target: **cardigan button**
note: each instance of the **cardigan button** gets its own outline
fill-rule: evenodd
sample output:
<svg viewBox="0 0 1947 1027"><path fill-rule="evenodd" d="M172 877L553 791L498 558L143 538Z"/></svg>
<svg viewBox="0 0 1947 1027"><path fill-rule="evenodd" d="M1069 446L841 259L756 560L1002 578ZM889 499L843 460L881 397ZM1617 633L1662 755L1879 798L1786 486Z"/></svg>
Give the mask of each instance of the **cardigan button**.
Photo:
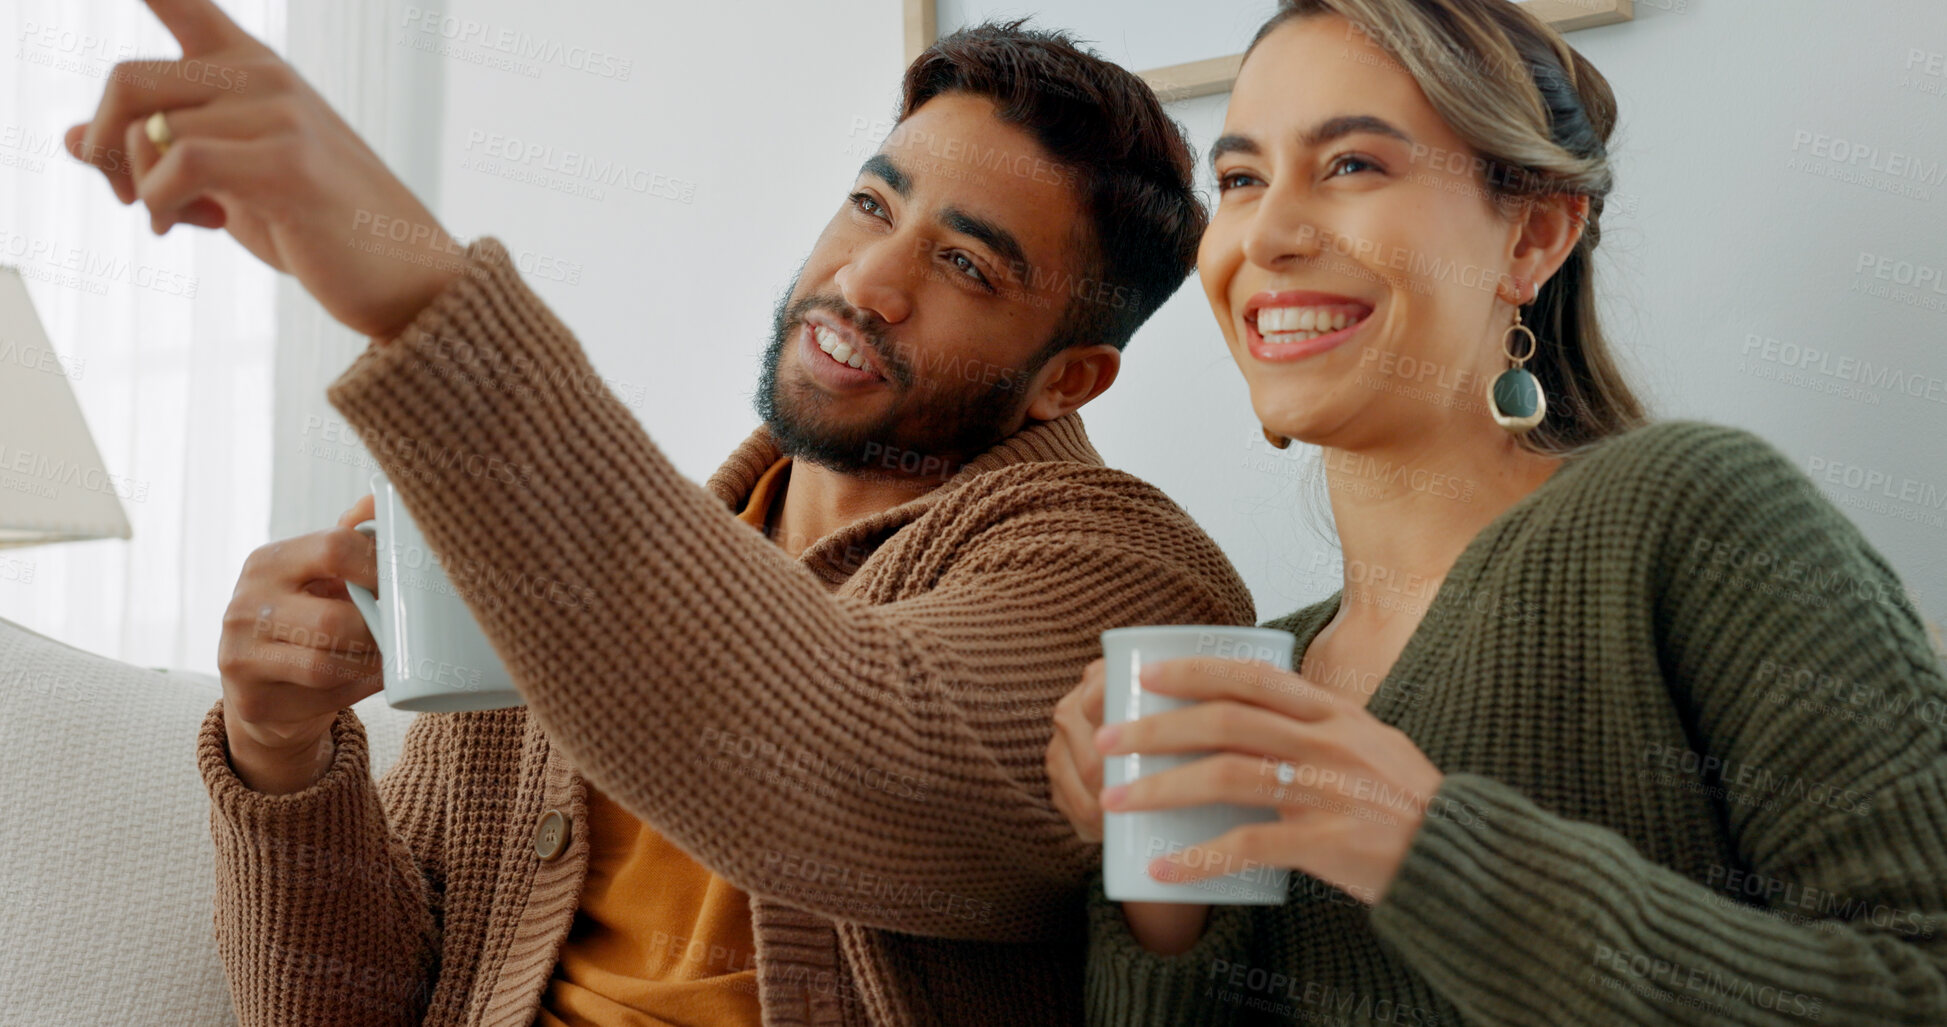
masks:
<svg viewBox="0 0 1947 1027"><path fill-rule="evenodd" d="M534 838L534 846L537 856L544 861L554 860L569 846L569 820L557 809L550 809L540 818Z"/></svg>

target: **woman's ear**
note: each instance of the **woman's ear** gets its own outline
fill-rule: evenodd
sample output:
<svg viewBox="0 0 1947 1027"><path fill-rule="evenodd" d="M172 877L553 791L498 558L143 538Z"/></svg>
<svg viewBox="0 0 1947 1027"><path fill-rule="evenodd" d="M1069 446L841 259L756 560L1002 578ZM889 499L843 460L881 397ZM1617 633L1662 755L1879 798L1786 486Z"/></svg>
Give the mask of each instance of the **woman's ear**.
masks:
<svg viewBox="0 0 1947 1027"><path fill-rule="evenodd" d="M1519 281L1532 282L1536 290L1556 273L1582 238L1590 208L1589 196L1582 194L1552 194L1533 198L1524 203L1515 223L1509 254L1509 276Z"/></svg>
<svg viewBox="0 0 1947 1027"><path fill-rule="evenodd" d="M1072 347L1055 356L1037 377L1041 379L1026 410L1028 416L1041 421L1053 420L1083 406L1109 387L1119 372L1121 351L1107 343L1087 346Z"/></svg>

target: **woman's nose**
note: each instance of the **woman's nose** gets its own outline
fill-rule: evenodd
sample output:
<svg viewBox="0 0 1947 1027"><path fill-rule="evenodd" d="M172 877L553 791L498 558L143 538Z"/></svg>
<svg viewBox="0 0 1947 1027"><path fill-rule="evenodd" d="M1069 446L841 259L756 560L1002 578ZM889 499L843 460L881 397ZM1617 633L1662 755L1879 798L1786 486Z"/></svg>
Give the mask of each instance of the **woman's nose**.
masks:
<svg viewBox="0 0 1947 1027"><path fill-rule="evenodd" d="M1256 204L1244 233L1243 246L1245 257L1253 263L1266 268L1280 269L1299 260L1313 257L1319 252L1321 239L1318 227L1307 215L1303 201L1291 190L1278 188L1274 183Z"/></svg>

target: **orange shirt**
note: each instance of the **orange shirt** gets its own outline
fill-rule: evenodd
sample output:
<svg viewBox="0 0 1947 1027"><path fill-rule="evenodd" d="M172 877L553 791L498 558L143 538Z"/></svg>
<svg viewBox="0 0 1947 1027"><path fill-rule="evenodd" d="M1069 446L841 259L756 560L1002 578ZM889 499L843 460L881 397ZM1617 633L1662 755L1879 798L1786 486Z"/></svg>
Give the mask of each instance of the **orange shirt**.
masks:
<svg viewBox="0 0 1947 1027"><path fill-rule="evenodd" d="M589 783L587 787L590 848L589 866L580 904L545 993L533 1027L694 1027L761 1023L749 896L706 869ZM761 530L788 475L789 456L775 462L757 482L739 518Z"/></svg>

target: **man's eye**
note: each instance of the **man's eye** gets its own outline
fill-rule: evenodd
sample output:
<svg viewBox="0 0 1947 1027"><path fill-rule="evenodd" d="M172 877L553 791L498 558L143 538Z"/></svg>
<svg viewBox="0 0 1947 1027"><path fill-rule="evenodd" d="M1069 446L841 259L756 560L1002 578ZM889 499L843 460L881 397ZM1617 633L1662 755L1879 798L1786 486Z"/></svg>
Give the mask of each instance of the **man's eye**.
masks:
<svg viewBox="0 0 1947 1027"><path fill-rule="evenodd" d="M850 201L864 213L870 216L877 217L883 220L890 220L879 202L869 194L864 192L858 192L850 195Z"/></svg>
<svg viewBox="0 0 1947 1027"><path fill-rule="evenodd" d="M948 255L949 262L958 269L983 285L988 284L986 278L980 271L977 263L965 254L955 252Z"/></svg>

